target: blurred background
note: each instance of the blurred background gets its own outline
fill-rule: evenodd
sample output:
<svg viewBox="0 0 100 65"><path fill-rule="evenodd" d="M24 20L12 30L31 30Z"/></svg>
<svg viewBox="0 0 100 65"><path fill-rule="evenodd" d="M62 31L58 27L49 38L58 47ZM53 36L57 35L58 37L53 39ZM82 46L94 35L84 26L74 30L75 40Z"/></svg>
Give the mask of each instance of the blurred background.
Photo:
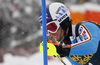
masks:
<svg viewBox="0 0 100 65"><path fill-rule="evenodd" d="M42 40L42 30L40 28L39 20L39 15L41 11L41 0L0 0L0 65L27 65L28 62L28 65L43 65L43 62L42 55L39 51L39 45ZM73 24L77 24L78 22L85 21L94 21L98 23L100 23L100 0L46 0L46 5L47 5L53 2L60 2L65 4L69 9L71 13L72 21L73 19ZM48 57L49 60L53 59L55 58ZM59 65L58 62L54 65ZM53 63L52 61L48 61L50 62L48 63L52 62ZM55 64L50 64L53 65Z"/></svg>

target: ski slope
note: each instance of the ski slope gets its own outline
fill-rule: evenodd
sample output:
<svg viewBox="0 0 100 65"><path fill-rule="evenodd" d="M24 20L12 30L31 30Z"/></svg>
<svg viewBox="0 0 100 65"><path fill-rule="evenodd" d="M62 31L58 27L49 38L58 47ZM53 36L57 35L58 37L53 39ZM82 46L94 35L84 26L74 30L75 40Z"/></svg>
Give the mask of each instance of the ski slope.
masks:
<svg viewBox="0 0 100 65"><path fill-rule="evenodd" d="M38 51L38 52L28 57L16 56L11 55L13 54L9 54L9 53L4 55L4 62L2 63L0 63L0 65L44 65L43 62L43 54ZM58 58L54 58L54 57L50 60L48 60L48 65L63 65L59 60ZM71 65L69 61L65 58L62 59L66 62L67 65Z"/></svg>

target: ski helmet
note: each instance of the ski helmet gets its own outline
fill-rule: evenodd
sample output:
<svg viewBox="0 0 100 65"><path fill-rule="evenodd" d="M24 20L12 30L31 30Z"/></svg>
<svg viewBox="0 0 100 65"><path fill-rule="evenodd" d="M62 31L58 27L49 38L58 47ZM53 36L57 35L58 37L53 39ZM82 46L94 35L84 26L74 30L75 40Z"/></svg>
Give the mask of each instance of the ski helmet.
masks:
<svg viewBox="0 0 100 65"><path fill-rule="evenodd" d="M71 18L70 13L68 9L65 5L61 3L56 2L54 3L53 3L47 6L46 9L46 19L47 25L53 21L56 21L54 22L58 25L56 26L59 27L59 24L66 32L66 29L70 26L71 22ZM41 12L39 19L40 24L42 27L42 14Z"/></svg>

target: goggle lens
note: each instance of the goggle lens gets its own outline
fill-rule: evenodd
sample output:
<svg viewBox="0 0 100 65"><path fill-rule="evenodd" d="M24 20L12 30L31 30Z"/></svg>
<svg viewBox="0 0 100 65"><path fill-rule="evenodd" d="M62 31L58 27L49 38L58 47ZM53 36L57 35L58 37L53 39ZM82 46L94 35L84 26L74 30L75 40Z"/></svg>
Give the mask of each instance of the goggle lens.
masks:
<svg viewBox="0 0 100 65"><path fill-rule="evenodd" d="M57 25L53 22L47 25L47 33L48 35L50 31L52 33L54 33L57 29ZM48 31L49 31L49 32L48 32Z"/></svg>
<svg viewBox="0 0 100 65"><path fill-rule="evenodd" d="M47 30L49 30L53 32L55 32L57 29L57 25L54 23L49 23L51 24L47 25Z"/></svg>

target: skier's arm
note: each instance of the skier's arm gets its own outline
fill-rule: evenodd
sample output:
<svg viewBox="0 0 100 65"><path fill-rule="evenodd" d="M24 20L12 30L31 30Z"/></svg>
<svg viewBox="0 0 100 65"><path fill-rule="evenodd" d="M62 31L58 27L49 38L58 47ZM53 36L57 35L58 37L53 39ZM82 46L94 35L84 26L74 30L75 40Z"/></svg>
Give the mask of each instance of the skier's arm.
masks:
<svg viewBox="0 0 100 65"><path fill-rule="evenodd" d="M99 29L100 28L95 25L88 22L89 23L84 23L79 26L78 30L76 30L78 33L79 34L76 38L77 43L74 43L74 39L73 41L73 45L72 43L71 48L69 56L71 59L81 64L88 64L88 63L93 57L98 50L99 38L100 35L99 32L97 32ZM73 62L72 64L74 64Z"/></svg>
<svg viewBox="0 0 100 65"><path fill-rule="evenodd" d="M78 29L78 34L80 34L76 37L77 43L73 43L71 46L70 55L87 55L96 53L96 50L97 52L99 42L98 37L97 31L94 29L98 27L95 26L86 24L85 25L81 24Z"/></svg>

